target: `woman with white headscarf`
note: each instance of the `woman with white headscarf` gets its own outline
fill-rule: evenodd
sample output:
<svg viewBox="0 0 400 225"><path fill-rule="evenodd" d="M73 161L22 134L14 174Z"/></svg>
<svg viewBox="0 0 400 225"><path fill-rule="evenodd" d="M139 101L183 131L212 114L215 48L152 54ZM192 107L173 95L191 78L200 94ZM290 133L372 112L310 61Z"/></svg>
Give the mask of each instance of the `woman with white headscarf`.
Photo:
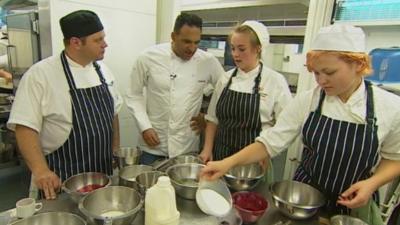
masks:
<svg viewBox="0 0 400 225"><path fill-rule="evenodd" d="M229 38L232 54L236 67L222 76L216 86L206 115L207 125L205 135L205 143L200 156L205 162L211 160L220 160L233 154L244 147L254 142L256 137L265 129L274 125L276 118L283 108L291 99L291 95L285 78L280 74L265 66L262 62L261 56L266 46L269 42L269 35L266 27L261 23L254 21L247 21L234 29Z"/></svg>
<svg viewBox="0 0 400 225"><path fill-rule="evenodd" d="M363 77L371 72L370 58L365 52L365 35L362 29L347 25L333 25L321 28L312 44L311 49L307 54L307 67L309 71L314 73L318 86L312 90L298 94L294 100L283 110L274 127L262 132L254 144L247 146L238 153L219 162L209 162L202 172L205 178L214 179L221 176L234 166L246 164L275 156L289 145L297 136L301 134L304 147L300 164L294 176L294 180L309 184L320 190L327 198L326 212L330 214L350 214L362 219L371 225L383 224L377 204L378 200L377 189L400 175L400 98L373 85Z"/></svg>

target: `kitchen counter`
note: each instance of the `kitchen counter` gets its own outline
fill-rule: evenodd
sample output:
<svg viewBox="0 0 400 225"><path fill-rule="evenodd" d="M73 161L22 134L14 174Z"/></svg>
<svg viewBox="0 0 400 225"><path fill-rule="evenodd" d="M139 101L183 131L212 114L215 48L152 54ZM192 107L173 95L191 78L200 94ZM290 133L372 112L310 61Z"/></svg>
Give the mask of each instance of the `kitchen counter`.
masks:
<svg viewBox="0 0 400 225"><path fill-rule="evenodd" d="M222 221L229 221L229 218L218 218L204 214L198 207L195 201L183 199L184 198L177 197L177 206L181 214L180 221L180 225L220 225ZM281 214L276 207L271 204L264 215L256 224L261 225L289 224L292 225L320 225L319 219L318 215L310 219L298 221L289 219ZM83 217L79 211L77 205L65 194L60 194L56 200L42 200L43 204L43 208L38 212L61 211L65 211L77 214ZM267 185L263 183L254 190L266 196L269 203L271 203ZM144 214L142 210L137 216L132 224L133 225L144 225ZM15 209L13 209L0 213L0 217L8 215L15 215ZM4 221L0 219L0 225L6 225ZM228 223L231 225L236 225L232 223Z"/></svg>

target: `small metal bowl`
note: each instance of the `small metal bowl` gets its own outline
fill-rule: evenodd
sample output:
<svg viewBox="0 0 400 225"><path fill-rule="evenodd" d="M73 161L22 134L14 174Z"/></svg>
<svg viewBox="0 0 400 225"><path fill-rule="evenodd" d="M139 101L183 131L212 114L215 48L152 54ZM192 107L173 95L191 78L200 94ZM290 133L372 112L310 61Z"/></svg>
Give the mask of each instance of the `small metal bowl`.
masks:
<svg viewBox="0 0 400 225"><path fill-rule="evenodd" d="M33 216L10 223L10 225L49 225L60 224L60 221L62 221L62 224L75 225L85 225L87 224L85 220L84 220L80 217L74 214L65 212L45 212L47 213L42 213L34 215Z"/></svg>
<svg viewBox="0 0 400 225"><path fill-rule="evenodd" d="M134 181L135 182L136 180L136 176L144 172L152 171L154 169L150 166L146 165L132 165L122 168L119 172L119 185L124 186L131 187L135 187Z"/></svg>
<svg viewBox="0 0 400 225"><path fill-rule="evenodd" d="M141 150L135 147L122 147L115 152L114 151L114 155L118 160L118 165L119 169L126 167L126 166L135 165L139 163L141 152Z"/></svg>
<svg viewBox="0 0 400 225"><path fill-rule="evenodd" d="M63 182L62 186L62 190L67 193L74 202L78 203L82 197L86 195L91 192L85 192L79 191L90 185L94 186L91 191L98 188L102 188L111 185L111 180L106 174L94 172L86 172L88 173L83 173L72 176Z"/></svg>
<svg viewBox="0 0 400 225"><path fill-rule="evenodd" d="M118 225L131 224L142 207L143 205L143 200L141 195L135 189L121 186L111 186L105 188L99 189L92 192L80 200L79 205L79 210L86 216L87 220L90 224L97 225L111 224Z"/></svg>
<svg viewBox="0 0 400 225"><path fill-rule="evenodd" d="M337 215L332 217L331 216L330 223L332 225L369 225L360 219L345 215Z"/></svg>
<svg viewBox="0 0 400 225"><path fill-rule="evenodd" d="M325 199L321 192L309 185L301 182L293 181L286 180L273 183L270 187L270 191L272 195L272 199L274 204L279 210L282 213L290 218L295 219L306 219L311 217L316 214L319 208L325 204Z"/></svg>
<svg viewBox="0 0 400 225"><path fill-rule="evenodd" d="M196 198L196 192L198 188L199 180L199 175L200 171L205 165L194 163L188 163L186 164L180 164L174 165L168 168L166 172L169 177L170 177L172 185L173 185L176 191L176 194L183 198L192 200Z"/></svg>
<svg viewBox="0 0 400 225"><path fill-rule="evenodd" d="M242 191L254 189L259 183L263 177L264 175L264 171L262 167L258 163L255 163L251 164L242 166L238 166L231 169L224 175L224 178L229 187L230 188L236 191Z"/></svg>
<svg viewBox="0 0 400 225"><path fill-rule="evenodd" d="M173 157L174 164L181 164L192 163L203 164L202 160L197 156L193 155L180 155L174 158Z"/></svg>
<svg viewBox="0 0 400 225"><path fill-rule="evenodd" d="M138 183L139 187L138 187L142 194L149 188L156 184L160 176L165 176L167 175L163 172L159 171L145 171L136 176L136 182Z"/></svg>

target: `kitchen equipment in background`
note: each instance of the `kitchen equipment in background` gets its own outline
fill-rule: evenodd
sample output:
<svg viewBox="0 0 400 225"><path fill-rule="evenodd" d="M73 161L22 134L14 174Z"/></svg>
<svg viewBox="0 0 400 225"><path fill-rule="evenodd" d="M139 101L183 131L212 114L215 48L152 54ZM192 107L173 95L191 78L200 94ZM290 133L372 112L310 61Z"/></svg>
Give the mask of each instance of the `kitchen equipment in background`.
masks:
<svg viewBox="0 0 400 225"><path fill-rule="evenodd" d="M24 219L13 222L9 225L51 225L60 224L62 220L62 224L75 225L86 225L87 223L80 217L74 214L65 212L48 212L46 213L41 213Z"/></svg>
<svg viewBox="0 0 400 225"><path fill-rule="evenodd" d="M368 224L357 218L351 217L352 216L342 215L335 215L337 216L333 216L330 220L331 225L368 225Z"/></svg>
<svg viewBox="0 0 400 225"><path fill-rule="evenodd" d="M87 218L88 222L94 225L101 225L105 224L110 225L122 225L131 224L132 222L143 205L143 200L139 192L132 188L120 186L110 186L104 188L98 189L90 193L82 198L79 203L79 209L82 213Z"/></svg>
<svg viewBox="0 0 400 225"><path fill-rule="evenodd" d="M372 60L373 73L371 76L367 76L366 79L382 85L393 83L400 83L400 77L397 72L400 71L400 47L393 47L391 48L377 48L370 51L369 55L371 56Z"/></svg>
<svg viewBox="0 0 400 225"><path fill-rule="evenodd" d="M145 225L179 225L179 220L180 214L177 209L175 191L170 181L169 177L165 176L160 176L156 184L147 190L145 200Z"/></svg>
<svg viewBox="0 0 400 225"><path fill-rule="evenodd" d="M228 185L228 187L236 191L239 191L250 190L256 187L264 176L264 171L260 164L258 163L255 163L251 164L242 166L238 166L231 169L223 176L225 180Z"/></svg>
<svg viewBox="0 0 400 225"><path fill-rule="evenodd" d="M196 192L196 202L199 207L204 213L218 217L225 217L232 209L232 197L230 192L225 182L219 179L214 181L200 180L198 189Z"/></svg>
<svg viewBox="0 0 400 225"><path fill-rule="evenodd" d="M15 92L18 86L20 80L22 76L28 69L32 65L37 62L41 59L41 50L39 34L39 28L38 13L34 11L30 11L32 12L22 13L10 14L6 16L6 20L8 37L8 41L9 43L7 53L10 72L13 74L13 78L14 92Z"/></svg>
<svg viewBox="0 0 400 225"><path fill-rule="evenodd" d="M279 210L282 213L290 218L295 219L305 219L310 217L316 214L319 208L325 204L325 199L323 195L318 190L307 184L295 181L287 180L276 182L270 185L270 191L272 196L272 200L274 204Z"/></svg>
<svg viewBox="0 0 400 225"><path fill-rule="evenodd" d="M259 194L255 192L239 191L241 192L237 192L232 195L233 203L234 206L237 210L240 216L245 224L249 223L253 223L257 222L259 218L261 218L264 214L268 206L268 202L267 201L264 197Z"/></svg>
<svg viewBox="0 0 400 225"><path fill-rule="evenodd" d="M111 180L106 174L94 172L86 172L88 173L83 173L72 176L63 182L62 186L62 190L68 194L72 200L78 203L82 197L97 189L105 187L111 185Z"/></svg>
<svg viewBox="0 0 400 225"><path fill-rule="evenodd" d="M114 155L118 160L118 166L120 170L126 166L134 165L139 163L140 156L141 154L141 150L140 150L136 147L121 147L120 149L115 152L114 151Z"/></svg>
<svg viewBox="0 0 400 225"><path fill-rule="evenodd" d="M0 125L0 165L3 164L13 161L17 160L16 155L16 140L14 132L8 129L5 124L1 124L3 125Z"/></svg>
<svg viewBox="0 0 400 225"><path fill-rule="evenodd" d="M199 179L199 175L200 171L204 166L203 164L191 163L185 164L177 164L172 166L167 169L166 173L170 178L173 185L178 195L183 198L192 200L196 198L196 192L198 187Z"/></svg>

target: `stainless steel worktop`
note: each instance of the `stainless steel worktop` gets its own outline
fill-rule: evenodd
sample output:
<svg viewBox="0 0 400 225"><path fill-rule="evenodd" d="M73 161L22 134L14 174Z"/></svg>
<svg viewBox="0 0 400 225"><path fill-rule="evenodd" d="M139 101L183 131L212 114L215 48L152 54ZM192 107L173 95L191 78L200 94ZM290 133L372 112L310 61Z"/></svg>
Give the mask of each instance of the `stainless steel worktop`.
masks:
<svg viewBox="0 0 400 225"><path fill-rule="evenodd" d="M218 218L204 214L198 207L195 201L183 199L177 196L177 205L181 215L180 221L180 225L219 225L225 218ZM268 191L267 185L262 183L254 190L260 193L267 197L268 201L270 204L265 214L256 224L263 225L267 225L282 224L278 221L285 222L289 221L289 219L281 214L271 203L270 198ZM76 204L70 200L66 194L60 194L56 200L43 200L43 208L38 212L59 211L66 211L74 213L79 215L83 217L80 213L78 209ZM299 221L294 220L290 220L291 222L285 224L296 225L320 225L318 219L320 217L316 216L310 219ZM142 210L137 216L132 224L133 225L144 225L144 214ZM12 209L8 211L1 213L11 213Z"/></svg>

